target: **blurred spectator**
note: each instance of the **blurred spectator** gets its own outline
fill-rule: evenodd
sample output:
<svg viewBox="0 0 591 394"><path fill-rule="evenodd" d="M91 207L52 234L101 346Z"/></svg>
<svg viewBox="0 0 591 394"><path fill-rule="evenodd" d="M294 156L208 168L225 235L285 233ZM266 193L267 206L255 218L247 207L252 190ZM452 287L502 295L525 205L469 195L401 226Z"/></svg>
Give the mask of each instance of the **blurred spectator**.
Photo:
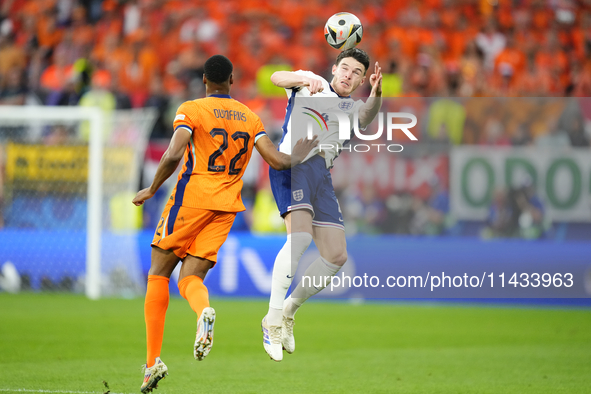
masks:
<svg viewBox="0 0 591 394"><path fill-rule="evenodd" d="M483 69L483 54L476 44L474 40L471 40L466 46L465 52L463 54L460 62L461 84L458 92L460 96L464 96L464 97L476 95L476 83L477 79L482 77Z"/></svg>
<svg viewBox="0 0 591 394"><path fill-rule="evenodd" d="M482 31L476 36L475 41L479 49L483 52L484 58L484 66L488 71L493 70L496 57L504 49L506 42L505 35L498 31L496 21L489 17Z"/></svg>
<svg viewBox="0 0 591 394"><path fill-rule="evenodd" d="M510 141L507 136L504 129L504 124L500 119L495 116L491 116L485 121L483 129L483 134L480 143L484 145L497 146L505 146L510 145Z"/></svg>
<svg viewBox="0 0 591 394"><path fill-rule="evenodd" d="M443 98L437 100L430 106L428 114L429 122L427 128L428 134L431 140L441 142L448 142L454 145L462 144L464 125L466 118L466 110L463 104L451 98ZM447 95L453 97L458 85L457 79L454 81L450 81Z"/></svg>
<svg viewBox="0 0 591 394"><path fill-rule="evenodd" d="M375 234L380 232L379 229L384 218L385 208L381 199L377 196L375 188L371 185L366 185L356 194L350 195L348 200L346 200L344 206L348 224L347 229L348 233L353 233L360 232L366 234Z"/></svg>
<svg viewBox="0 0 591 394"><path fill-rule="evenodd" d="M541 200L536 196L534 184L529 180L525 185L515 191L515 201L519 211L518 221L519 227L519 233L522 238L529 239L536 239L542 237L548 225L544 221L544 209Z"/></svg>
<svg viewBox="0 0 591 394"><path fill-rule="evenodd" d="M111 77L108 71L104 70L98 70L93 74L91 89L84 93L80 99L78 105L82 107L97 107L103 110L104 134L107 135L111 128L111 118L112 112L116 107L116 97L109 91L109 87L111 84ZM90 125L85 121L80 128L80 136L83 141L88 141L90 133Z"/></svg>
<svg viewBox="0 0 591 394"><path fill-rule="evenodd" d="M21 70L25 68L26 62L25 52L15 44L13 35L4 35L0 34L0 82L6 78L11 70L15 69Z"/></svg>
<svg viewBox="0 0 591 394"><path fill-rule="evenodd" d="M54 90L50 92L46 99L45 104L51 106L73 106L77 105L80 99L80 95L76 88L78 83L78 76L74 75L69 78L65 83L64 87L59 90Z"/></svg>
<svg viewBox="0 0 591 394"><path fill-rule="evenodd" d="M516 228L514 210L508 198L507 192L503 189L495 191L486 221L486 226L481 234L483 238L510 237L514 235Z"/></svg>
<svg viewBox="0 0 591 394"><path fill-rule="evenodd" d="M63 47L59 50L54 51L53 59L53 63L43 71L40 81L40 87L49 92L61 91L66 86L67 82L72 80L73 76L73 67L72 63L68 63L66 56L65 49Z"/></svg>
<svg viewBox="0 0 591 394"><path fill-rule="evenodd" d="M450 212L449 192L443 188L440 180L436 178L429 183L432 189L431 195L427 201L415 195L414 204L415 215L411 223L411 233L419 235L440 235L444 234L455 224Z"/></svg>
<svg viewBox="0 0 591 394"><path fill-rule="evenodd" d="M171 138L172 126L165 121L165 116L169 103L169 98L165 93L162 81L159 77L154 77L151 83L150 90L150 95L143 106L148 107L152 107L156 109L158 113L156 121L150 135L150 139L165 138Z"/></svg>
<svg viewBox="0 0 591 394"><path fill-rule="evenodd" d="M274 200L269 181L267 177L265 177L262 184L259 188L256 194L252 211L252 216L257 219L252 221L252 231L259 234L280 233L285 232L285 227Z"/></svg>
<svg viewBox="0 0 591 394"><path fill-rule="evenodd" d="M4 80L0 80L0 105L24 105L27 91L24 81L22 69L15 67L8 71Z"/></svg>
<svg viewBox="0 0 591 394"><path fill-rule="evenodd" d="M412 222L414 214L413 207L413 196L408 193L402 193L398 194L393 194L387 197L385 201L385 206L386 210L384 219L381 226L382 232L386 233L401 234L410 234L410 223Z"/></svg>
<svg viewBox="0 0 591 394"><path fill-rule="evenodd" d="M589 147L589 141L585 133L584 117L578 100L570 99L565 107L563 112L557 122L557 128L561 134L566 134L570 141L570 145L574 147Z"/></svg>

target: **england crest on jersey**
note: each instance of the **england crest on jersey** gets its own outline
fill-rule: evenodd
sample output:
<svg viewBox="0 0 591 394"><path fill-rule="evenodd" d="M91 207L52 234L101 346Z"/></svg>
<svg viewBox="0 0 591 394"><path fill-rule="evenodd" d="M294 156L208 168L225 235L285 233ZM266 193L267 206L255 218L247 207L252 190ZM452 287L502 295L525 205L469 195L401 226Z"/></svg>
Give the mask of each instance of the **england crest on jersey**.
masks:
<svg viewBox="0 0 591 394"><path fill-rule="evenodd" d="M353 101L341 101L338 106L341 110L346 111L350 110L353 107L354 103Z"/></svg>
<svg viewBox="0 0 591 394"><path fill-rule="evenodd" d="M304 193L302 189L298 189L300 190L293 191L293 197L296 202L298 202L302 200L304 196Z"/></svg>

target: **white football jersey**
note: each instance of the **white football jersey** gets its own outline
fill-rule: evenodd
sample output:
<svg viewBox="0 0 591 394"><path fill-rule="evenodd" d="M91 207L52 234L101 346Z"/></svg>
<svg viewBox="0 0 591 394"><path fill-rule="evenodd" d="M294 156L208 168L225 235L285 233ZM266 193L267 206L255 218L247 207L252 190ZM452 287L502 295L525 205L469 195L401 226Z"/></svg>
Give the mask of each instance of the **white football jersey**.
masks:
<svg viewBox="0 0 591 394"><path fill-rule="evenodd" d="M349 97L340 97L332 88L328 81L312 72L299 70L294 73L320 80L324 88L322 92L310 96L310 92L307 87L285 88L289 99L283 126L283 136L279 145L279 151L290 155L294 144L301 138L306 138L309 134L318 135L319 144L308 155L303 161L307 160L322 151L324 155L327 168L331 168L335 159L340 153L342 147L349 141L354 121L354 115L364 103L362 100L355 100ZM339 122L336 113L343 113L348 116L350 125L349 136L346 140L339 139Z"/></svg>

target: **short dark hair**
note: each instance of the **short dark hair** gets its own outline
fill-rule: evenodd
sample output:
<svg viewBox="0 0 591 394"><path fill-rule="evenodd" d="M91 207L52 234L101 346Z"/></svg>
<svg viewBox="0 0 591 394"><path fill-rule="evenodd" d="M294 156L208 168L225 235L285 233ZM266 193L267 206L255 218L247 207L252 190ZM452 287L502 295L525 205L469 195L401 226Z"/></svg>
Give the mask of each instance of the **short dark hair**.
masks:
<svg viewBox="0 0 591 394"><path fill-rule="evenodd" d="M204 73L207 80L215 83L220 84L226 82L230 77L233 71L233 65L231 61L226 57L222 55L214 55L208 59L205 63L204 68Z"/></svg>
<svg viewBox="0 0 591 394"><path fill-rule="evenodd" d="M369 68L370 60L368 54L364 51L360 49L356 48L350 48L340 53L336 60L335 65L339 65L341 61L345 58L351 57L359 62L364 65L365 69L364 74L366 73Z"/></svg>

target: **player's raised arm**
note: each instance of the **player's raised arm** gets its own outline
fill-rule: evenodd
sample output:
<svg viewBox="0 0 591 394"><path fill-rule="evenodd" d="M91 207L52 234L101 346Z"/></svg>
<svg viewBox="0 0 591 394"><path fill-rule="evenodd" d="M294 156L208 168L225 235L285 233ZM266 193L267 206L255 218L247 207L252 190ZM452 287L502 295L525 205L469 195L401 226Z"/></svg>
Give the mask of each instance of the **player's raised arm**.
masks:
<svg viewBox="0 0 591 394"><path fill-rule="evenodd" d="M291 155L286 154L278 151L270 139L266 135L258 139L255 145L256 148L266 162L275 170L279 171L288 169L300 163L318 143L316 134L312 139L299 139L293 149Z"/></svg>
<svg viewBox="0 0 591 394"><path fill-rule="evenodd" d="M296 87L307 87L311 94L322 92L323 90L322 82L318 79L298 74L294 72L284 71L278 71L273 73L270 79L271 79L272 83L279 87L288 89Z"/></svg>
<svg viewBox="0 0 591 394"><path fill-rule="evenodd" d="M173 136L167 149L160 160L154 179L150 187L144 189L138 192L136 196L132 201L136 206L140 206L148 199L154 196L154 195L159 188L175 171L180 161L183 157L186 147L190 140L191 134L186 130L181 128L174 132Z"/></svg>
<svg viewBox="0 0 591 394"><path fill-rule="evenodd" d="M359 111L359 121L361 128L364 128L371 123L380 110L382 102L382 79L381 68L378 62L376 62L374 72L370 77L369 81L372 88L369 98Z"/></svg>

